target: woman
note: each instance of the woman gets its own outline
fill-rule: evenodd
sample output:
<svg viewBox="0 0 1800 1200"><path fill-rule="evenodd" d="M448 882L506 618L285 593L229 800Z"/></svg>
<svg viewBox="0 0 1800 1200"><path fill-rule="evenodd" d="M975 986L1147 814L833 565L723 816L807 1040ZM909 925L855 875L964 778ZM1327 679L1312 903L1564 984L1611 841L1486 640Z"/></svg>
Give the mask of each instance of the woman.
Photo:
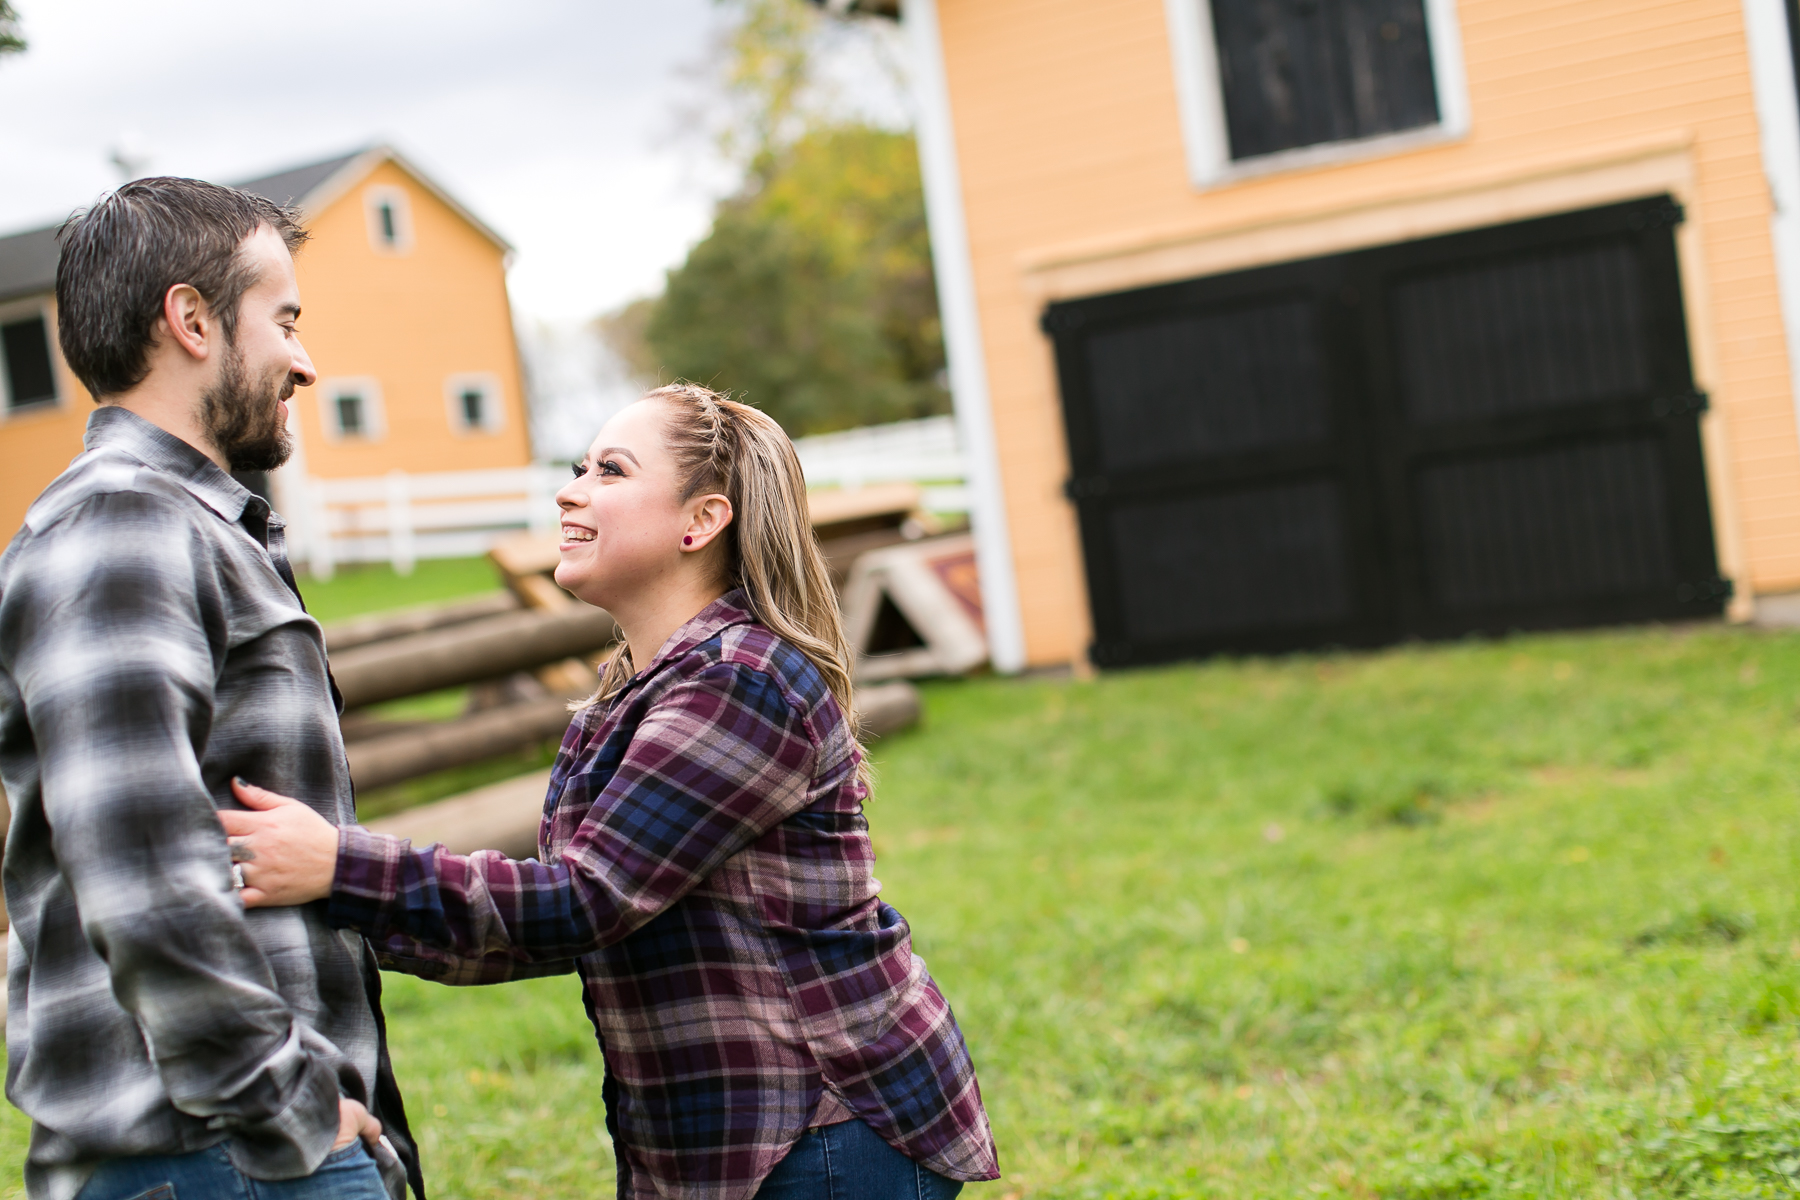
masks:
<svg viewBox="0 0 1800 1200"><path fill-rule="evenodd" d="M573 970L580 974L607 1065L606 1095L623 1197L928 1199L955 1196L963 1181L997 1178L996 1154L972 1065L948 1005L911 948L908 924L879 898L865 818L869 773L853 727L848 649L823 559L811 532L803 476L791 443L768 416L694 385L661 387L608 422L562 492L561 587L615 615L624 636L593 697L577 710L552 772L537 860L513 861L491 850L463 857L352 827L336 830L306 807L240 782L237 795L253 811L221 813L253 907L328 899L329 919L385 945L384 965L452 983L480 983Z"/></svg>

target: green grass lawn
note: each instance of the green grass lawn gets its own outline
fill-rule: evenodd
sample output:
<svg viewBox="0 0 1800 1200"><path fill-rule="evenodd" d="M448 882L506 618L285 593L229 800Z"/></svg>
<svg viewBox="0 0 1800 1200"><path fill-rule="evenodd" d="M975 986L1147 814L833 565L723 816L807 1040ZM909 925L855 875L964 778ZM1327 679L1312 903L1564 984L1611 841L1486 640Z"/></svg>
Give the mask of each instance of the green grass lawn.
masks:
<svg viewBox="0 0 1800 1200"><path fill-rule="evenodd" d="M340 564L330 580L316 580L302 574L297 582L310 613L324 625L373 612L463 599L499 589L503 584L485 556L463 558L419 560L410 575L399 576L388 563Z"/></svg>
<svg viewBox="0 0 1800 1200"><path fill-rule="evenodd" d="M917 946L955 1006L980 1070L1007 1177L969 1198L1381 1197L1789 1195L1800 1168L1800 820L1800 636L1707 628L1536 637L1359 655L1230 662L1107 675L1095 682L987 679L929 687L927 726L879 744L880 786L870 809L886 897L912 919ZM572 978L462 993L389 976L395 1059L444 1200L610 1195L597 1057ZM25 1122L9 1112L0 1141L18 1161Z"/></svg>

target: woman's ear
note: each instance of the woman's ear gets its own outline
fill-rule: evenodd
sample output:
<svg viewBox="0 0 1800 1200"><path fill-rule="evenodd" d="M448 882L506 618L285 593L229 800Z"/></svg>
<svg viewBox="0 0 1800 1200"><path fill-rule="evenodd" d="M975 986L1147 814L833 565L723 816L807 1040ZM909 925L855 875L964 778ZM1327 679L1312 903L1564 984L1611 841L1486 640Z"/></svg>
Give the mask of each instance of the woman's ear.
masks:
<svg viewBox="0 0 1800 1200"><path fill-rule="evenodd" d="M702 550L721 534L733 519L734 514L730 500L722 494L711 494L690 502L690 514L688 523L684 530L681 549L685 552L697 552Z"/></svg>

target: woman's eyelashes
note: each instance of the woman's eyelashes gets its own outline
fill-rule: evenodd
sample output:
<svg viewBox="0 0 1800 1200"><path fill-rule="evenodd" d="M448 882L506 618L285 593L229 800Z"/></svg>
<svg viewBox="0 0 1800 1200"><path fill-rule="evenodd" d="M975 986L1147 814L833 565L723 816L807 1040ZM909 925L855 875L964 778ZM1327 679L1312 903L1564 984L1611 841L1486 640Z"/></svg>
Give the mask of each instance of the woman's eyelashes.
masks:
<svg viewBox="0 0 1800 1200"><path fill-rule="evenodd" d="M626 473L612 460L603 460L592 469L602 476L617 476L621 477ZM584 477L589 469L585 463L576 463L571 466L573 477L577 479Z"/></svg>

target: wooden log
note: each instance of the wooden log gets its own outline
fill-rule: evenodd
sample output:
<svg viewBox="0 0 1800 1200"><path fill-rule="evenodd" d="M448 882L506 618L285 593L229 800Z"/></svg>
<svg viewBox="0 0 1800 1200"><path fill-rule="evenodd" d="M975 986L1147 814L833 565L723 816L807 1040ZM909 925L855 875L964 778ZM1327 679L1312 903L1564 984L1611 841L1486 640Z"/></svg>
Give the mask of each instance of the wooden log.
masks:
<svg viewBox="0 0 1800 1200"><path fill-rule="evenodd" d="M471 600L375 614L327 626L324 631L328 651L333 654L372 643L456 625L513 611L519 608L518 600L508 591L497 591Z"/></svg>
<svg viewBox="0 0 1800 1200"><path fill-rule="evenodd" d="M571 718L565 697L554 697L490 710L404 732L352 743L346 747L352 778L359 790L373 789L440 770L497 757L533 743L561 737Z"/></svg>
<svg viewBox="0 0 1800 1200"><path fill-rule="evenodd" d="M369 822L371 830L411 839L417 847L440 842L453 853L468 854L481 849L495 849L516 860L537 855L537 835L550 772L543 770ZM855 702L866 736L880 736L917 723L920 715L920 698L916 688L903 682L859 689Z"/></svg>
<svg viewBox="0 0 1800 1200"><path fill-rule="evenodd" d="M522 611L367 645L332 656L331 666L347 709L489 679L574 656L588 656L612 643L616 626L610 613L584 605L560 612Z"/></svg>
<svg viewBox="0 0 1800 1200"><path fill-rule="evenodd" d="M537 856L537 838L550 772L546 769L373 821L367 826L373 831L410 839L417 848L440 842L452 853L467 855L481 849L494 849L515 860Z"/></svg>

